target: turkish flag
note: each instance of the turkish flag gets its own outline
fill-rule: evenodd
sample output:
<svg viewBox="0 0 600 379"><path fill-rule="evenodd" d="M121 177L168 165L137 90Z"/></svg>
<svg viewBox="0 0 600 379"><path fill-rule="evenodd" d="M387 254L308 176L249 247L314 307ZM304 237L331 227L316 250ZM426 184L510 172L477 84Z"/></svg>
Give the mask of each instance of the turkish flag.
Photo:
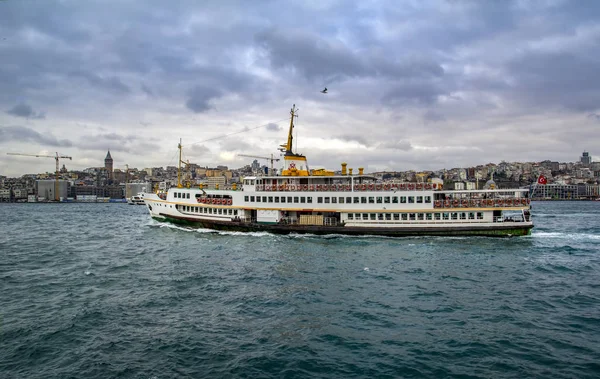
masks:
<svg viewBox="0 0 600 379"><path fill-rule="evenodd" d="M547 179L544 175L540 175L538 179L537 183L541 185L546 185L547 183Z"/></svg>

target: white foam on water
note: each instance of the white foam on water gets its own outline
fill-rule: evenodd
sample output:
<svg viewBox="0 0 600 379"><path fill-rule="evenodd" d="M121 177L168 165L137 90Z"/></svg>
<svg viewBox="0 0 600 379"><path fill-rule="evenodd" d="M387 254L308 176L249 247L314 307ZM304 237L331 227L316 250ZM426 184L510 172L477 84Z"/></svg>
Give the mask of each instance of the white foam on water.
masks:
<svg viewBox="0 0 600 379"><path fill-rule="evenodd" d="M585 233L573 233L551 232L533 232L532 237L541 239L546 238L556 238L565 239L578 240L587 239L596 240L600 240L600 235Z"/></svg>
<svg viewBox="0 0 600 379"><path fill-rule="evenodd" d="M249 236L256 237L275 236L275 235L268 232L253 232L231 231L224 231L202 228L198 228L200 229L196 229L196 232L201 233L209 233L222 235L237 236Z"/></svg>

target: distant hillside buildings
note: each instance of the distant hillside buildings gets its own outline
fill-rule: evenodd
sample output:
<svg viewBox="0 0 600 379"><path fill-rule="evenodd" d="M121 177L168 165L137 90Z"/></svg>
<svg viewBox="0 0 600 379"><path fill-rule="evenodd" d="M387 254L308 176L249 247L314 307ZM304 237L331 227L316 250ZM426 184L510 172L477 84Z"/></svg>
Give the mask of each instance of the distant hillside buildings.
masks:
<svg viewBox="0 0 600 379"><path fill-rule="evenodd" d="M448 188L463 190L480 189L492 185L498 188L511 188L528 186L536 181L539 175L543 175L549 180L547 186L538 186L533 194L535 198L558 199L595 198L599 196L598 189L600 178L600 162L593 162L589 153L585 150L577 163L567 163L547 160L539 162L502 162L463 168L442 169L435 171L390 171L370 173L384 181L407 182L429 182L438 181ZM112 155L109 150L104 159L104 166L87 168L81 171L68 171L64 164L59 174L59 197L73 199L94 197L109 199L124 199L143 191L165 190L177 184L177 166L150 167L139 170L126 165L115 167ZM250 164L234 171L226 166L206 167L191 163L186 163L182 166L181 183L184 187L189 187L202 185L206 188L224 188L240 182L241 177L252 175L264 175L268 168L255 160ZM31 198L42 201L54 198L55 173L50 172L39 174L28 174L18 178L9 178L0 176L0 202L15 201L26 201Z"/></svg>

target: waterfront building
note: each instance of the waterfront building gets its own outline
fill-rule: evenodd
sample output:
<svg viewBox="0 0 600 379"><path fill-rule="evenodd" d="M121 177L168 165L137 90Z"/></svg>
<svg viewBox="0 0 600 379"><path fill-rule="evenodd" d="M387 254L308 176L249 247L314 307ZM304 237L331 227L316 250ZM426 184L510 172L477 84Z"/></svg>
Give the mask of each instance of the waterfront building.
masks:
<svg viewBox="0 0 600 379"><path fill-rule="evenodd" d="M37 180L35 185L36 185L35 192L39 200L46 201L55 200L55 180ZM65 180L58 180L58 194L59 198L66 199L68 196L69 186L69 182Z"/></svg>
<svg viewBox="0 0 600 379"><path fill-rule="evenodd" d="M539 185L535 186L532 196L533 199L550 200L565 200L588 199L593 199L598 197L599 191L599 186L582 183L578 184L555 184Z"/></svg>
<svg viewBox="0 0 600 379"><path fill-rule="evenodd" d="M117 185L115 186L108 186L86 185L77 185L71 187L70 196L74 198L89 196L93 196L110 198L115 199L122 199L124 196L123 187Z"/></svg>
<svg viewBox="0 0 600 379"><path fill-rule="evenodd" d="M212 189L216 188L218 184L219 188L223 188L226 184L228 179L224 176L210 176L212 177L207 177L206 182L208 188Z"/></svg>
<svg viewBox="0 0 600 379"><path fill-rule="evenodd" d="M11 198L11 189L9 188L0 188L0 202L10 202Z"/></svg>
<svg viewBox="0 0 600 379"><path fill-rule="evenodd" d="M151 183L143 182L139 182L137 183L127 183L125 187L125 197L129 200L132 196L136 195L141 192L152 192L152 185Z"/></svg>

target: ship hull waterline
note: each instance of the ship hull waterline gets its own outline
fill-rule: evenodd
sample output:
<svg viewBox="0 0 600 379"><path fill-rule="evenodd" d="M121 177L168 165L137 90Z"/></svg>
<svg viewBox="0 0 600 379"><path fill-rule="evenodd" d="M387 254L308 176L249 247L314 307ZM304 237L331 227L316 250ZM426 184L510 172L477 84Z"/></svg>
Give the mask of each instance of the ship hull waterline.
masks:
<svg viewBox="0 0 600 379"><path fill-rule="evenodd" d="M373 227L331 226L312 225L256 223L228 221L223 221L178 217L160 213L160 216L152 216L156 221L165 222L197 228L211 229L217 231L242 232L267 232L277 234L288 234L341 235L363 236L368 235L394 237L439 236L469 236L502 237L525 236L530 234L534 225L515 225L505 224L492 227L471 225L467 228L463 227L434 227L430 226L424 227L381 228Z"/></svg>

